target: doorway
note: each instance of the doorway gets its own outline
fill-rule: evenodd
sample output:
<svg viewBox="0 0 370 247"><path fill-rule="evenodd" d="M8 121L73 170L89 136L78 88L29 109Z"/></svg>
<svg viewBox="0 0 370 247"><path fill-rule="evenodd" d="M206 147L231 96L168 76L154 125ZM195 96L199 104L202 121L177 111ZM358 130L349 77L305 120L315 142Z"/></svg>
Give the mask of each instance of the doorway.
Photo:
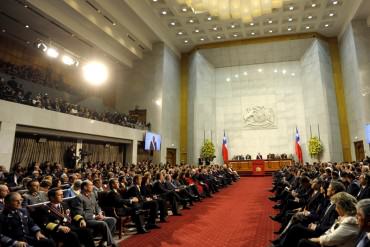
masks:
<svg viewBox="0 0 370 247"><path fill-rule="evenodd" d="M360 161L364 160L365 156L363 141L362 140L360 141L354 142L355 152L356 157L356 161Z"/></svg>
<svg viewBox="0 0 370 247"><path fill-rule="evenodd" d="M166 162L167 162L172 165L175 164L176 164L176 149L174 148L167 148L166 157Z"/></svg>

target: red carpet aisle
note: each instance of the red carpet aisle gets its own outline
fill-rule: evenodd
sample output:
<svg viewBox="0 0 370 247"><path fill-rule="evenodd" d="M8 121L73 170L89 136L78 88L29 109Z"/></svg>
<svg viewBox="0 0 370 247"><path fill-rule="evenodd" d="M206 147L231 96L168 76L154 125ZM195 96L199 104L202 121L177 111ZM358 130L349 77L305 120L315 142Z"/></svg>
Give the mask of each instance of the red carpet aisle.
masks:
<svg viewBox="0 0 370 247"><path fill-rule="evenodd" d="M269 240L274 238L273 230L278 229L278 225L269 219L268 215L275 214L271 202L267 199L270 194L267 190L271 187L272 177L249 177L240 179L240 181L216 194L214 198L202 200L204 201L196 204L191 210L182 210L183 216L179 217L173 216L169 216L169 223L160 224L161 229L153 230L149 233L144 235L135 235L121 242L121 246L133 246L137 247L158 246L185 246L189 247L196 246L227 246L264 247L269 246Z"/></svg>

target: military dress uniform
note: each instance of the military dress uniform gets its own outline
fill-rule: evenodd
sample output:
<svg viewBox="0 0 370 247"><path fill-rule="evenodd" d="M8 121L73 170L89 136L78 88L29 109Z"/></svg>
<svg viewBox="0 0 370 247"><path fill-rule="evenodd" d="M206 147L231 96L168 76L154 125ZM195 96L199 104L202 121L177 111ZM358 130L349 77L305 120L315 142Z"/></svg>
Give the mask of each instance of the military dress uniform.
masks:
<svg viewBox="0 0 370 247"><path fill-rule="evenodd" d="M50 234L54 239L58 241L63 242L64 246L72 247L76 247L81 246L81 242L85 247L94 247L93 237L92 234L92 230L88 228L84 228L78 227L83 217L79 215L74 216L73 219L70 216L68 207L64 203L57 204L47 203L43 208L41 215L42 226L48 234ZM62 226L70 227L71 231L66 233L60 230L61 225Z"/></svg>
<svg viewBox="0 0 370 247"><path fill-rule="evenodd" d="M22 208L23 209L11 209L5 208L0 215L0 240L1 246L13 246L16 241L20 241L27 242L29 246L44 247L51 247L55 246L55 242L51 239L43 239L37 240L35 236L37 232L41 230L39 226L30 218L27 210Z"/></svg>

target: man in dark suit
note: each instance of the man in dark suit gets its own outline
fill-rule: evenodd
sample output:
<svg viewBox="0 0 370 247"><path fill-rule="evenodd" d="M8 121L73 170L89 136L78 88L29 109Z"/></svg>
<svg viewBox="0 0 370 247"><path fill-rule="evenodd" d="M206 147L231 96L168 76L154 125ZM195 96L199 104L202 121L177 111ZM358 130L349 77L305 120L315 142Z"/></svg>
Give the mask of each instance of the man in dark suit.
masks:
<svg viewBox="0 0 370 247"><path fill-rule="evenodd" d="M110 190L107 197L108 200L110 205L117 208L121 209L121 213L119 213L123 215L127 215L131 214L131 216L136 226L138 234L143 234L149 232L144 226L144 218L141 209L141 205L139 204L139 200L138 198L134 196L130 198L124 198L122 197L118 191L119 187L119 183L118 179L114 178L113 178L109 180L109 184ZM131 196L127 194L126 194L127 197Z"/></svg>
<svg viewBox="0 0 370 247"><path fill-rule="evenodd" d="M41 232L40 228L32 219L29 215L26 209L21 208L22 202L22 198L20 194L16 192L12 192L5 196L5 207L3 211L0 215L0 242L1 246L19 246L24 247L28 246L43 247L51 247L55 246L55 242L52 240L45 237Z"/></svg>
<svg viewBox="0 0 370 247"><path fill-rule="evenodd" d="M355 174L352 172L348 173L346 173L346 177L345 178L348 183L348 186L346 192L350 194L355 197L356 197L360 190L360 186L358 180L356 178Z"/></svg>
<svg viewBox="0 0 370 247"><path fill-rule="evenodd" d="M362 173L359 178L359 182L361 187L360 190L357 195L356 199L359 201L362 199L369 198L370 198L370 173Z"/></svg>
<svg viewBox="0 0 370 247"><path fill-rule="evenodd" d="M150 150L158 150L157 145L157 144L154 134L150 143Z"/></svg>
<svg viewBox="0 0 370 247"><path fill-rule="evenodd" d="M357 210L357 218L360 229L360 233L358 239L356 243L356 247L370 247L369 233L370 231L370 199L364 199L360 201L359 201L356 206Z"/></svg>
<svg viewBox="0 0 370 247"><path fill-rule="evenodd" d="M101 233L103 238L102 241L102 245L107 244L105 245L112 246L116 246L112 235L114 234L115 230L116 223L116 219L112 217L108 217L104 216L101 209L98 204L93 191L93 183L88 180L84 180L81 185L81 192L72 202L72 212L74 217L78 216L82 216L85 220L88 228L92 228L96 232Z"/></svg>
<svg viewBox="0 0 370 247"><path fill-rule="evenodd" d="M171 208L173 215L177 216L181 216L181 213L179 213L178 208L178 203L182 201L182 198L177 194L173 191L171 191L165 188L164 183L164 176L162 172L158 172L156 175L156 179L154 183L153 184L153 193L159 195L165 200L169 201L171 204ZM186 209L186 205L185 203L185 207Z"/></svg>
<svg viewBox="0 0 370 247"><path fill-rule="evenodd" d="M93 247L95 246L93 241L92 232L90 229L86 228L86 222L81 215L75 215L72 220L69 210L68 204L63 202L63 192L60 188L55 188L48 191L48 197L50 202L45 205L42 209L39 219L44 227L44 230L50 234L53 238L63 243L64 246L80 246L82 242L86 247Z"/></svg>
<svg viewBox="0 0 370 247"><path fill-rule="evenodd" d="M139 202L138 202L143 209L148 209L149 211L149 216L147 225L146 229L152 229L161 228L156 224L156 220L158 213L158 205L155 201L150 198L147 198L141 195L140 186L142 179L141 175L135 175L133 179L133 184L128 190L127 195L132 198L137 197Z"/></svg>
<svg viewBox="0 0 370 247"><path fill-rule="evenodd" d="M262 160L263 158L261 154L259 152L256 157L257 160Z"/></svg>

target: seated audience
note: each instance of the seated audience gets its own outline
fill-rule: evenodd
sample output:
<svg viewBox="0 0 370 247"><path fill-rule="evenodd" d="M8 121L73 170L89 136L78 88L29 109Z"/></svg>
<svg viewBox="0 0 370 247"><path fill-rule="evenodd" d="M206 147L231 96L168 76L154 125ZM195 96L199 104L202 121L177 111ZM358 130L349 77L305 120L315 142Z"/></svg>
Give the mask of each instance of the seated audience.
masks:
<svg viewBox="0 0 370 247"><path fill-rule="evenodd" d="M328 246L347 247L354 246L354 243L358 235L359 230L356 218L356 206L357 200L353 196L346 192L340 192L331 197L331 202L335 205L335 209L339 216L331 228L327 230L324 234L318 237L314 237L307 240L305 239L301 239L298 244L299 247L313 247Z"/></svg>

